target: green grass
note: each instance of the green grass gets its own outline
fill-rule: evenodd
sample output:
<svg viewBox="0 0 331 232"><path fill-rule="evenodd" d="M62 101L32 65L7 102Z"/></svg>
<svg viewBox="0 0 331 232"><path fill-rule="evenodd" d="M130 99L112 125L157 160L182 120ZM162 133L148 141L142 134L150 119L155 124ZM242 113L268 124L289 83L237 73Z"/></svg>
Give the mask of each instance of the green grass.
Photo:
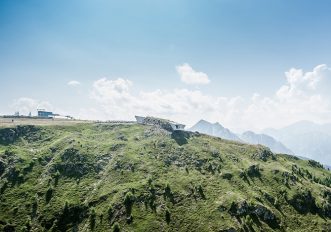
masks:
<svg viewBox="0 0 331 232"><path fill-rule="evenodd" d="M26 132L18 134L12 141L4 140L8 128L0 129L0 164L4 167L0 177L0 229L15 228L17 232L25 229L27 221L31 221L31 231L72 231L73 227L81 231L92 231L91 222L95 221L94 231L112 231L113 225L118 222L122 231L220 231L232 228L238 231L323 231L330 223L330 209L326 206L331 205L330 172L305 161L288 155L272 154L263 160L260 156L266 148L259 146L247 145L195 133L178 133L174 135L153 126L116 124L90 124L36 126ZM298 198L298 193L305 193L311 191L316 206L303 213L294 207L294 198ZM277 220L277 225L268 224L267 220L253 212L259 206L264 206ZM242 215L231 215L230 208L232 204L246 202L251 209ZM133 203L130 219L125 206L125 196L132 193ZM257 165L260 175L248 175L251 165ZM111 205L113 210L110 219L107 211ZM309 177L308 172L314 177Z"/></svg>

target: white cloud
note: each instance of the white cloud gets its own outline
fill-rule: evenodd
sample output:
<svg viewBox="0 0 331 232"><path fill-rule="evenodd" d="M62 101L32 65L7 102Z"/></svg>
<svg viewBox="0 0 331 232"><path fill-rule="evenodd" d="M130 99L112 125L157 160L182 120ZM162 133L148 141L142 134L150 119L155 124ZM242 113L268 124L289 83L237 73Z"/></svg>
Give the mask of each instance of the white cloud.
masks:
<svg viewBox="0 0 331 232"><path fill-rule="evenodd" d="M82 84L80 82L75 80L72 80L70 81L66 84L72 87L76 87Z"/></svg>
<svg viewBox="0 0 331 232"><path fill-rule="evenodd" d="M22 115L28 115L31 111L32 115L35 115L37 111L37 109L41 109L52 110L54 109L52 105L48 102L46 101L42 101L30 98L25 97L21 97L21 98L14 100L14 101L10 108L14 111L20 111L18 112Z"/></svg>
<svg viewBox="0 0 331 232"><path fill-rule="evenodd" d="M182 65L180 65L176 67L176 69L179 75L180 75L181 81L187 84L208 84L210 81L207 74L206 74L202 72L195 71L189 64L185 63Z"/></svg>
<svg viewBox="0 0 331 232"><path fill-rule="evenodd" d="M331 107L330 103L331 95L331 70L325 65L320 65L314 68L312 72L304 72L298 69L292 69L285 73L286 80L285 84L279 87L272 96L262 96L257 93L252 94L252 97L246 99L239 96L231 97L213 96L197 90L182 89L145 91L136 91L132 82L128 80L120 78L113 80L103 78L94 82L90 96L96 103L99 107L97 111L102 112L103 119L125 119L132 120L135 115L150 115L167 118L191 125L202 118L212 121L218 121L230 128L261 129L268 127L280 127L301 120L311 120L317 122L325 122L331 120Z"/></svg>

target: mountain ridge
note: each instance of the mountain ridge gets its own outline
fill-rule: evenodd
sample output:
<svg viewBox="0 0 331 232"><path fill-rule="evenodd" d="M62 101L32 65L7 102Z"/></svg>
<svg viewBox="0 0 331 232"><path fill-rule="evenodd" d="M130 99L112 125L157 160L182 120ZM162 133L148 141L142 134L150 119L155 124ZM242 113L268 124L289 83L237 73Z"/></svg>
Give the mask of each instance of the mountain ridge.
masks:
<svg viewBox="0 0 331 232"><path fill-rule="evenodd" d="M311 159L315 159L323 163L327 164L331 163L331 123L323 124L319 124L308 121L302 121L295 123L279 129L273 129L269 128L262 131L269 134L278 140L285 144L297 155L307 157Z"/></svg>
<svg viewBox="0 0 331 232"><path fill-rule="evenodd" d="M247 131L239 135L235 134L228 129L224 127L219 123L211 123L203 119L198 121L195 125L188 129L188 130L192 131L196 131L225 139L248 143L251 144L259 144L264 145L270 148L274 152L278 153L293 154L293 152L280 142L276 140L270 136L265 134L257 134L251 131Z"/></svg>

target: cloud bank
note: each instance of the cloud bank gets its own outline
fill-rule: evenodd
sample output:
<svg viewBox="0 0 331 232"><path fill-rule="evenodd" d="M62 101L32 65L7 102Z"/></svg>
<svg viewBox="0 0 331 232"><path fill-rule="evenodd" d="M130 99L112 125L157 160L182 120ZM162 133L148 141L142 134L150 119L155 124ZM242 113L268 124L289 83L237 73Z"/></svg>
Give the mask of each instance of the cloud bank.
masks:
<svg viewBox="0 0 331 232"><path fill-rule="evenodd" d="M133 119L133 115L150 115L167 118L186 123L192 124L202 118L213 121L218 121L231 128L241 128L258 130L268 127L280 127L301 120L310 120L320 122L324 122L331 119L330 95L331 87L330 83L331 75L331 69L325 65L318 65L310 72L303 72L303 70L293 68L285 73L285 83L276 90L272 96L262 96L255 92L249 99L245 99L241 96L227 97L209 95L198 90L182 89L163 90L159 89L148 92L143 91L137 92L134 88L134 83L127 79L119 78L111 80L106 78L103 78L94 82L90 96L95 102L99 111L109 119ZM207 74L195 71L187 64L177 67L177 71L181 76L181 80L187 83L205 83L209 82Z"/></svg>
<svg viewBox="0 0 331 232"><path fill-rule="evenodd" d="M134 120L134 115L148 115L166 118L191 125L201 119L205 119L214 122L219 122L232 129L249 129L257 131L269 127L282 127L301 120L308 120L322 123L331 121L331 70L327 65L323 64L315 67L312 71L306 72L300 69L293 68L285 72L283 85L279 86L270 96L263 96L256 92L248 98L240 96L227 97L211 95L200 90L186 88L164 89L158 89L151 91L138 91L133 82L125 78L117 78L113 79L103 78L95 81L91 87L87 97L84 101L92 102L92 104L84 106L79 109L72 108L73 112L68 113L83 119L116 120ZM14 101L11 108L23 114L34 112L38 108L53 109L52 105L48 102L27 98L21 98ZM188 64L176 67L181 79L190 84L205 83L209 82L208 76L201 72L194 71Z"/></svg>

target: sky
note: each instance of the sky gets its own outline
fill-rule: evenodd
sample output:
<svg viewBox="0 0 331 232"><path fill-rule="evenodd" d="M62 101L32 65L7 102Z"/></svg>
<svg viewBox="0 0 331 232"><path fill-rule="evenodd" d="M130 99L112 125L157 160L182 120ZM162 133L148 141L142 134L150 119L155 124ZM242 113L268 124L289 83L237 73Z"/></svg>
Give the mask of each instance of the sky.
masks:
<svg viewBox="0 0 331 232"><path fill-rule="evenodd" d="M190 125L201 119L217 122L234 130L259 130L270 127L279 128L301 120L308 120L320 123L331 122L331 57L330 2L326 0L305 1L297 0L266 1L262 0L167 0L116 1L108 0L64 0L52 1L30 0L1 0L0 5L0 114L13 114L16 110L23 114L36 114L36 108L42 108L81 119L118 120L134 120L134 115L148 115L166 118Z"/></svg>

